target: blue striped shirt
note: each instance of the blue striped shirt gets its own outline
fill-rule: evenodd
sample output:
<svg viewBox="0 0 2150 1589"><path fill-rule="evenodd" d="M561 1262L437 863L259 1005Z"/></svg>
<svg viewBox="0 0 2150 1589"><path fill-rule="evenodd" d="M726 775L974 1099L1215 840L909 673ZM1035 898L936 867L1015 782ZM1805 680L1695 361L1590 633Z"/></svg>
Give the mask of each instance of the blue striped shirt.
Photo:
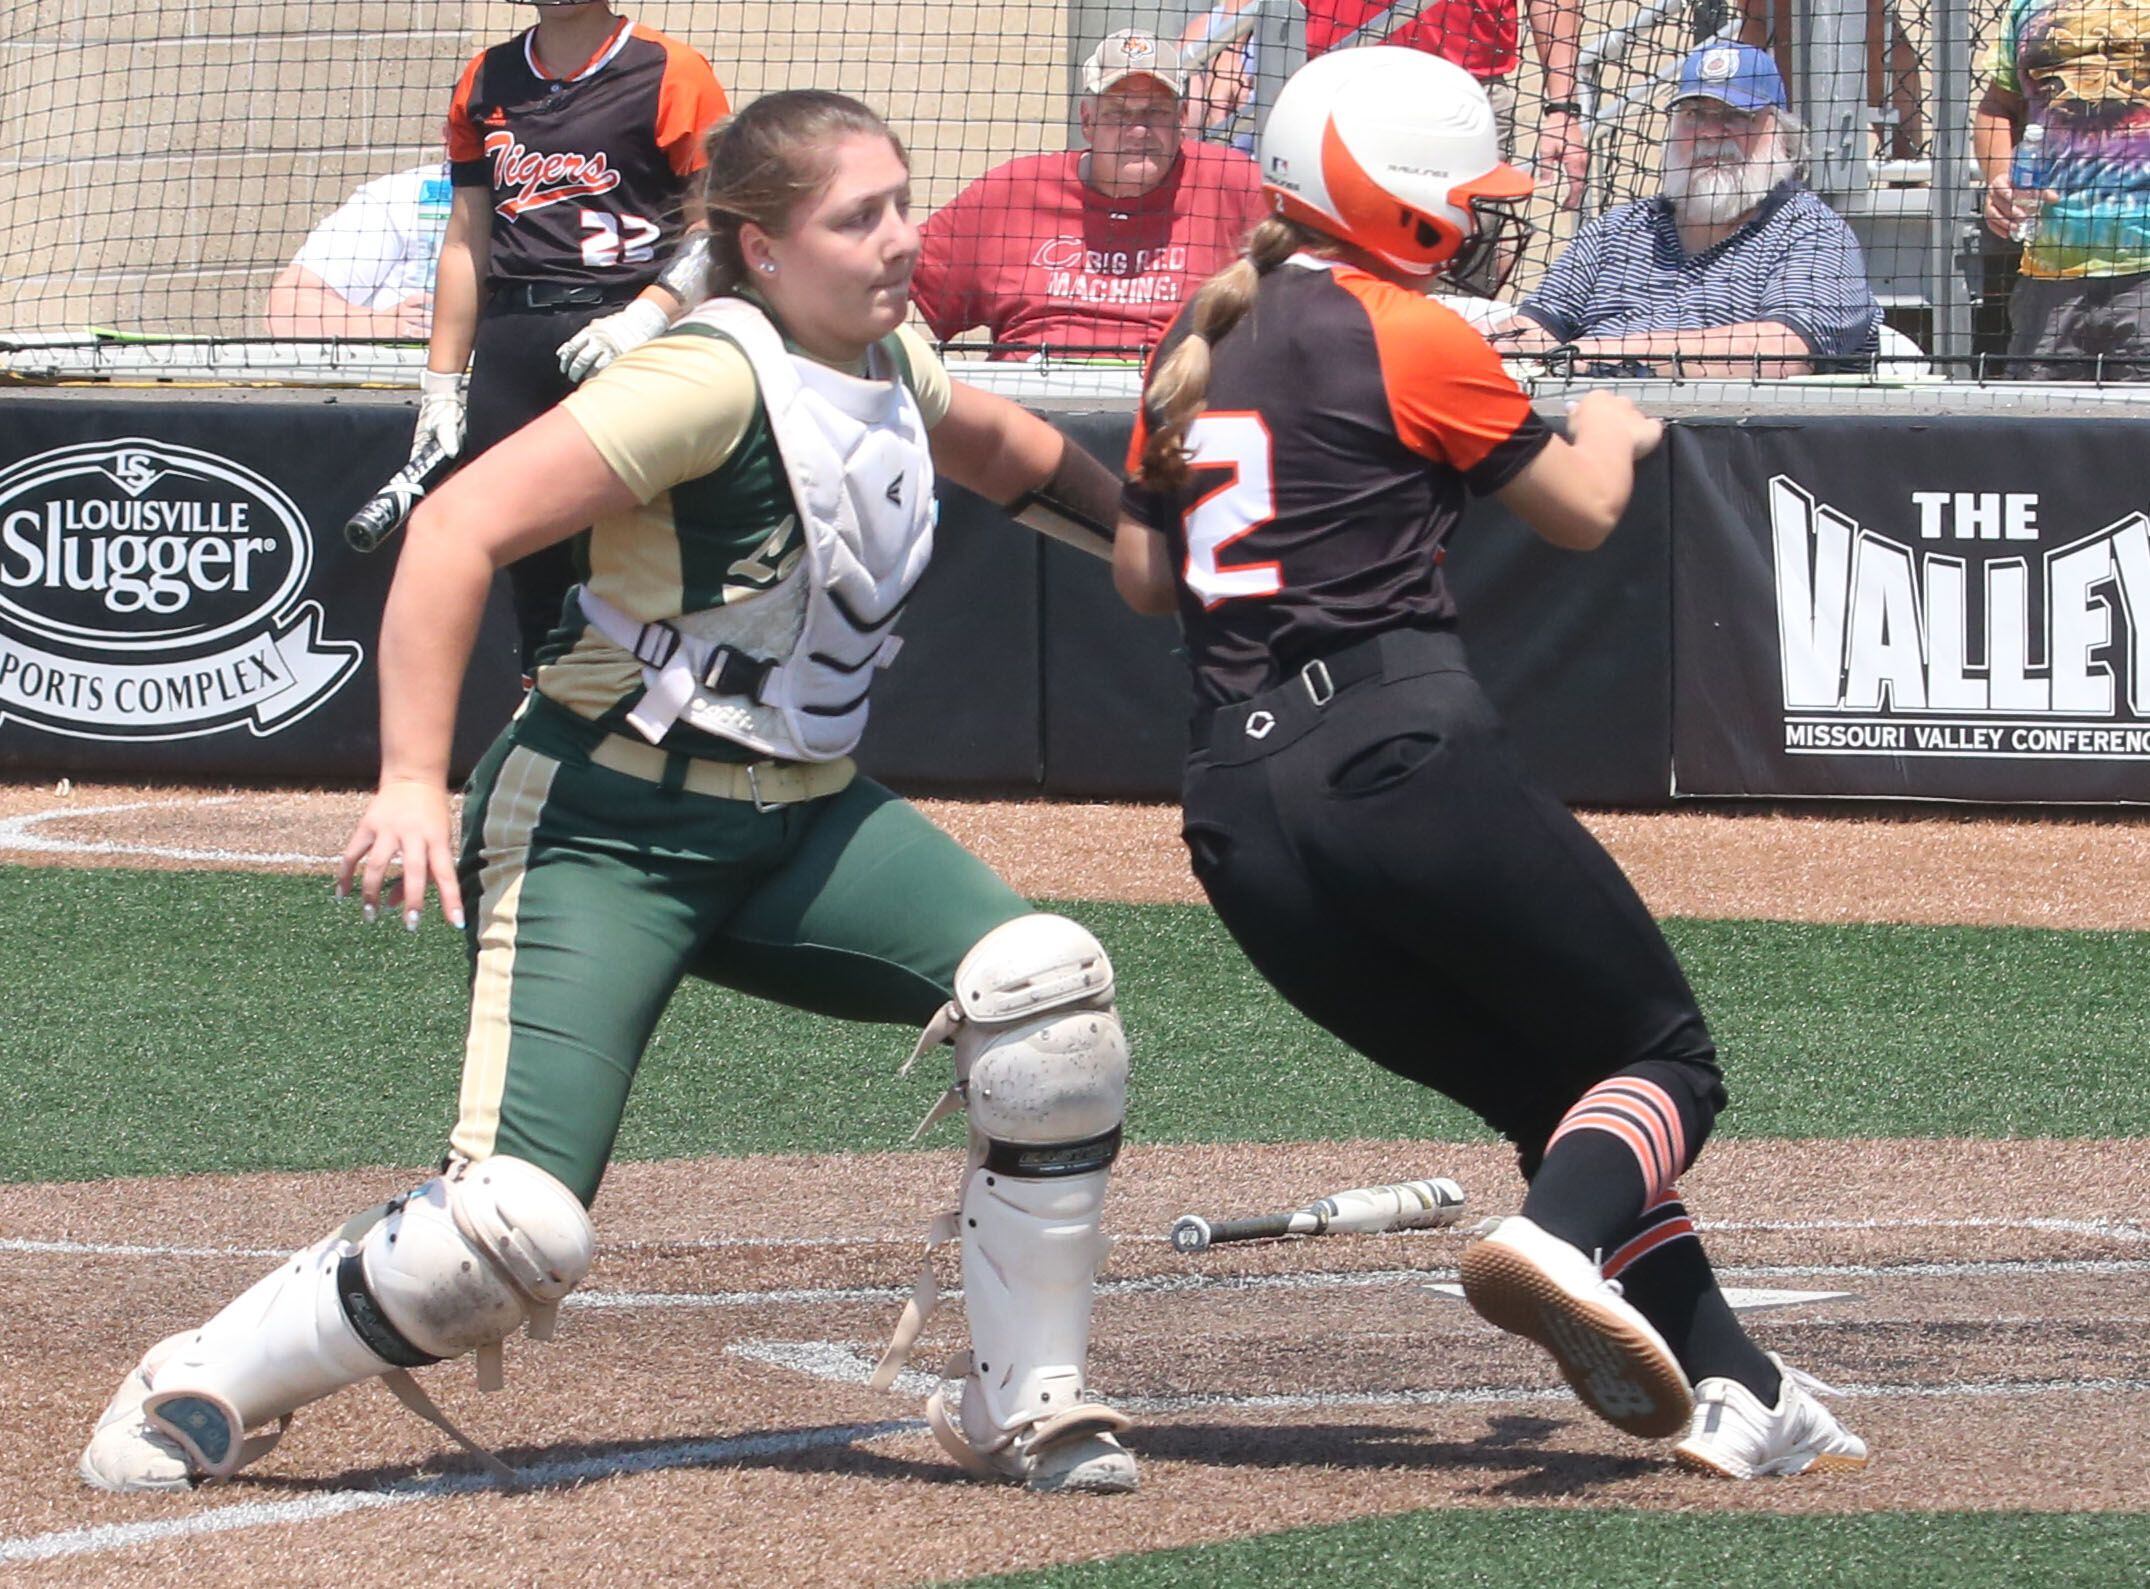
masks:
<svg viewBox="0 0 2150 1589"><path fill-rule="evenodd" d="M1786 182L1772 191L1750 220L1731 236L1693 256L1684 252L1670 203L1661 197L1622 205L1586 224L1519 307L1561 341L1716 327L1755 321L1781 323L1803 340L1816 360L1861 357L1875 350L1880 311L1869 285L1860 246L1848 225L1815 194Z"/></svg>

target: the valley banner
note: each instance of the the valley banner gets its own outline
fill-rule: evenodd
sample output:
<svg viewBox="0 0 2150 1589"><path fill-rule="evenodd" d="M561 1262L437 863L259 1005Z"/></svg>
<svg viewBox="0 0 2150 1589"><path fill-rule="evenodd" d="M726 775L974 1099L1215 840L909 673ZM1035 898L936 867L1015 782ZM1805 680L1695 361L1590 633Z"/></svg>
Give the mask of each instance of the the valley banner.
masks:
<svg viewBox="0 0 2150 1589"><path fill-rule="evenodd" d="M2021 417L1683 423L1671 431L1674 614L1674 786L1679 795L1916 797L1998 802L2150 802L2150 421Z"/></svg>

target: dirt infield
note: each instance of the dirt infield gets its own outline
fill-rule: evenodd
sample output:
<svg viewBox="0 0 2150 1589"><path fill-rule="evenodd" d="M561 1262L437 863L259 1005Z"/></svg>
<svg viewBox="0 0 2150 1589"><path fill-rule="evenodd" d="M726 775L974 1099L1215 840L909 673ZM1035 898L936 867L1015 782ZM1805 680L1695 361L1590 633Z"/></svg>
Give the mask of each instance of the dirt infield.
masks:
<svg viewBox="0 0 2150 1589"><path fill-rule="evenodd" d="M1097 1318L1096 1384L1136 1413L1146 1489L1138 1499L1047 1501L959 1482L915 1421L921 1380L884 1395L861 1384L908 1287L918 1247L904 1220L858 1208L930 1210L955 1183L953 1154L622 1165L597 1207L607 1246L552 1347L512 1346L508 1391L480 1398L462 1365L426 1373L451 1415L539 1479L526 1495L483 1494L467 1460L371 1386L302 1412L284 1446L239 1483L182 1497L113 1498L80 1491L65 1466L99 1400L146 1342L201 1318L271 1262L407 1179L391 1172L92 1184L0 1191L11 1307L0 1313L0 1387L18 1410L15 1438L0 1448L0 1562L34 1535L158 1523L164 1536L20 1565L26 1582L273 1581L420 1577L451 1582L903 1581L1206 1540L1380 1511L1511 1502L1688 1509L2141 1508L2150 1450L2150 1176L2135 1145L2012 1143L1720 1145L1690 1180L1730 1286L1795 1294L1758 1315L1764 1340L1843 1387L1842 1412L1878 1452L1866 1475L1738 1486L1688 1476L1582 1413L1529 1352L1427 1285L1452 1279L1459 1234L1341 1237L1175 1255L1160 1235L1178 1211L1236 1209L1415 1169L1454 1172L1493 1213L1510 1206L1517 1184L1501 1150L1406 1143L1130 1151L1108 1207L1117 1244ZM958 1343L953 1309L930 1327L922 1362Z"/></svg>
<svg viewBox="0 0 2150 1589"><path fill-rule="evenodd" d="M2150 816L1955 816L1924 810L1846 818L1819 809L1801 814L1735 810L1583 815L1659 916L2150 929ZM257 867L325 871L364 805L357 793L79 785L61 792L49 783L0 783L0 864ZM1172 808L1142 805L920 801L921 808L1031 897L1197 903Z"/></svg>
<svg viewBox="0 0 2150 1589"><path fill-rule="evenodd" d="M1382 1511L1510 1504L1847 1512L1942 1508L2142 1510L2150 1489L2150 1168L2138 1142L1723 1142L1686 1181L1728 1285L1750 1294L1758 1336L1846 1391L1839 1410L1877 1450L1867 1474L1740 1486L1688 1476L1582 1413L1530 1350L1495 1334L1448 1295L1461 1233L1334 1238L1175 1255L1161 1234L1177 1212L1241 1212L1408 1174L1455 1174L1485 1214L1511 1209L1521 1186L1496 1147L1370 1142L1129 1150L1107 1206L1116 1245L1097 1317L1094 1384L1135 1414L1145 1490L1133 1499L1047 1500L961 1482L918 1423L921 1376L884 1395L862 1383L913 1277L925 1217L952 1197L958 1160L948 1152L621 1165L597 1205L601 1258L550 1347L511 1345L507 1391L482 1398L462 1364L423 1373L449 1412L534 1480L511 1496L374 1386L304 1410L283 1447L234 1484L177 1497L106 1497L79 1488L69 1466L104 1396L144 1345L205 1316L287 1252L423 1175L416 1169L0 1187L0 1396L16 1410L0 1452L0 1566L27 1583L304 1582L908 1582L1231 1537ZM1674 816L1591 819L1661 913L2150 927L2150 827L2135 823ZM0 785L0 863L319 867L357 807L353 796ZM930 812L1037 897L1187 899L1171 816L1154 808L931 805ZM959 1307L929 1328L922 1365L960 1343Z"/></svg>

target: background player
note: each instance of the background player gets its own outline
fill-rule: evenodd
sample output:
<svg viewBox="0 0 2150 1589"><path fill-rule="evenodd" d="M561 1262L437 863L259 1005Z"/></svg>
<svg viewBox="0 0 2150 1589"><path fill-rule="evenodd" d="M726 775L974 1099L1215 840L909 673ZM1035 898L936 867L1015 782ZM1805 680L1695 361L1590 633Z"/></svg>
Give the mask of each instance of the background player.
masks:
<svg viewBox="0 0 2150 1589"><path fill-rule="evenodd" d="M1015 405L954 383L904 320L919 245L903 148L867 107L831 93L766 95L712 136L708 188L718 297L454 476L415 513L383 619L381 784L345 850L338 884L417 925L428 884L469 937L474 973L459 1113L446 1173L299 1254L202 1327L160 1342L122 1384L79 1465L85 1481L108 1490L175 1488L233 1473L274 1440L248 1434L343 1386L378 1376L427 1407L403 1369L475 1350L485 1357L526 1321L539 1333L591 1262L588 1217L644 1045L676 985L689 974L818 1013L928 1027L920 1048L952 1040L958 1085L937 1109L966 1108L972 1149L959 1211L971 1353L957 1410L933 1397L928 1423L968 1472L1044 1490L1132 1490L1136 1465L1114 1437L1126 1418L1089 1400L1084 1380L1105 1183L1119 1144L1128 1068L1105 952L1075 922L1031 912L985 865L851 764L874 676L896 650L889 630L932 552L934 469L1105 556L1119 483L1109 470ZM495 568L591 524L591 580L569 602L574 638L473 775L457 864L444 778L459 684ZM740 1064L782 1065L782 1054L740 1054Z"/></svg>
<svg viewBox="0 0 2150 1589"><path fill-rule="evenodd" d="M708 62L692 49L617 14L604 0L528 0L540 10L535 27L473 56L457 81L448 116L447 143L455 194L434 288L433 321L413 451L437 440L452 457L481 452L552 406L580 379L653 334L706 294L706 237L693 179L703 164L702 139L729 106ZM510 565L522 666L529 673L577 572L570 546L562 542Z"/></svg>
<svg viewBox="0 0 2150 1589"><path fill-rule="evenodd" d="M1867 1451L1807 1391L1812 1383L1753 1345L1724 1302L1675 1187L1724 1101L1714 1048L1681 970L1627 879L1570 814L1523 776L1466 666L1438 562L1468 491L1491 494L1553 544L1588 550L1610 533L1661 427L1621 397L1593 392L1574 407L1567 440L1550 434L1479 334L1422 293L1504 247L1501 222L1532 184L1501 161L1484 91L1460 68L1418 52L1382 47L1324 55L1288 81L1261 137L1261 162L1277 212L1253 232L1247 258L1208 282L1159 349L1137 426L1116 549L1115 582L1133 607L1180 615L1200 707L1182 796L1194 874L1252 963L1299 1009L1371 1058L1470 1107L1516 1143L1530 1187L1522 1210L1465 1251L1463 1285L1481 1315L1548 1348L1584 1402L1623 1430L1654 1438L1684 1431L1682 1462L1732 1476L1864 1465Z"/></svg>

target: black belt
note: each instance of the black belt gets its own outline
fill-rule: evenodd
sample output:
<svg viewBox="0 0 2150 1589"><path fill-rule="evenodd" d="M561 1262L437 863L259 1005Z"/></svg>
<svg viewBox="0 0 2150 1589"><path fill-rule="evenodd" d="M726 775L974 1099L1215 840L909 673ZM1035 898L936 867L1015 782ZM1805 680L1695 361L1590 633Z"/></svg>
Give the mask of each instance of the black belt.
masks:
<svg viewBox="0 0 2150 1589"><path fill-rule="evenodd" d="M1467 664L1462 641L1453 631L1412 628L1385 632L1327 655L1310 659L1272 688L1250 698L1196 714L1189 727L1192 747L1217 762L1251 759L1289 744L1317 724L1332 701L1355 686L1376 679L1392 681L1443 671L1465 671Z"/></svg>
<svg viewBox="0 0 2150 1589"><path fill-rule="evenodd" d="M487 308L530 310L602 306L630 301L642 291L641 284L611 284L530 281L505 283L491 290Z"/></svg>

